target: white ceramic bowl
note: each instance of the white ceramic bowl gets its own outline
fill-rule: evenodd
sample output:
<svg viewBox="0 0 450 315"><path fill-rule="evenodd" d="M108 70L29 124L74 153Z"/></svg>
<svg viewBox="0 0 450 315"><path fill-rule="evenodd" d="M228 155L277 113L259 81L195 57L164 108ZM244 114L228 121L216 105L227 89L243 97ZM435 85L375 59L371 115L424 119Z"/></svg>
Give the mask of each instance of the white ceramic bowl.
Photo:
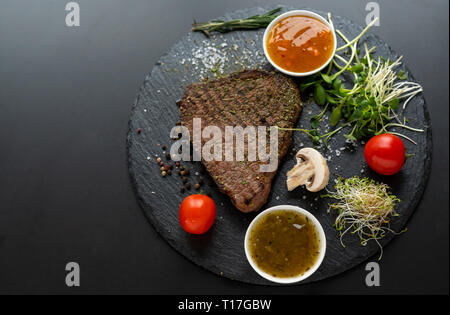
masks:
<svg viewBox="0 0 450 315"><path fill-rule="evenodd" d="M263 47L264 53L267 59L272 65L276 69L281 72L291 76L295 76L299 77L311 75L320 71L330 63L334 56L336 51L337 45L337 39L334 28L328 22L328 21L321 16L313 12L305 10L293 10L282 14L273 20L267 27L264 33L263 40ZM313 17L327 25L331 31L333 35L334 42L334 46L333 51L329 59L322 65L316 69L308 72L292 72L282 68L275 63L271 58L268 53L266 45L268 35L273 26L281 20L290 16L302 16Z"/></svg>
<svg viewBox="0 0 450 315"><path fill-rule="evenodd" d="M301 208L296 206L286 205L281 205L272 207L262 212L254 218L254 219L250 224L246 232L244 244L246 256L250 264L255 271L260 275L270 281L285 284L295 283L304 280L310 276L318 269L322 262L324 258L326 250L326 239L325 234L321 225L317 219L313 215L307 211ZM257 222L265 216L270 213L279 210L286 210L295 211L308 217L315 226L319 234L320 242L320 251L319 256L316 262L313 267L306 272L296 277L284 278L275 277L265 272L259 268L253 260L250 254L248 245L250 233L256 222Z"/></svg>

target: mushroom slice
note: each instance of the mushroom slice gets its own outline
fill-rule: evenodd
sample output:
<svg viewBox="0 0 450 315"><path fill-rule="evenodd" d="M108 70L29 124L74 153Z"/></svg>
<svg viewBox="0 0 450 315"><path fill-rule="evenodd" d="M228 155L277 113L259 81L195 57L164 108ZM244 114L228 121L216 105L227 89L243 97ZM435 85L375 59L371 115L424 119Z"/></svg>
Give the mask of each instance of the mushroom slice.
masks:
<svg viewBox="0 0 450 315"><path fill-rule="evenodd" d="M296 153L297 163L291 170L287 172L287 185L289 192L301 185L305 185L308 190L312 192L316 192L321 190L328 184L329 178L329 169L325 159L318 151L312 148L304 148Z"/></svg>

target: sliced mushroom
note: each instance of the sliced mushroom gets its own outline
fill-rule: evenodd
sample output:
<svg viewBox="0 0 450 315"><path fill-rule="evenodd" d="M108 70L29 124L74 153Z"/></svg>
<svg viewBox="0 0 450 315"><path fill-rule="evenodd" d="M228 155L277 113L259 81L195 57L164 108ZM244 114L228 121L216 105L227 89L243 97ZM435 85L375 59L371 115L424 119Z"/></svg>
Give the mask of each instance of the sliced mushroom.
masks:
<svg viewBox="0 0 450 315"><path fill-rule="evenodd" d="M325 159L318 151L312 148L304 148L296 153L297 163L287 174L287 185L289 192L301 185L305 185L308 190L312 192L316 192L321 190L328 184L329 178L329 169Z"/></svg>

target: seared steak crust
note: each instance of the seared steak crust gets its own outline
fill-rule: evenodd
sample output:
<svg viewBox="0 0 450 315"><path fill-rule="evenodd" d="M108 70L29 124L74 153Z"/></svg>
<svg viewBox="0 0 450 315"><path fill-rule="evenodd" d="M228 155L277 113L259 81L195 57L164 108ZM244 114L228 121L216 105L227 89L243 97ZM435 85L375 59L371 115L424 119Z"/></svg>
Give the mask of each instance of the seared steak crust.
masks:
<svg viewBox="0 0 450 315"><path fill-rule="evenodd" d="M281 74L256 70L248 70L225 77L201 83L191 84L187 89L182 99L179 103L180 109L181 123L189 129L192 139L194 118L201 118L202 128L209 126L218 126L222 132L222 143L225 143L225 126L240 126L244 128L248 126L275 126L287 128L292 128L302 109L298 88L292 80ZM202 161L208 171L222 192L229 195L233 203L240 211L247 212L259 210L267 200L271 187L272 180L276 172L260 172L261 161L225 161L225 151L223 146L223 161ZM278 164L286 153L291 141L291 131L278 130ZM245 138L245 152L247 152L247 138ZM202 145L210 139L202 139ZM267 147L269 148L269 136L267 136Z"/></svg>

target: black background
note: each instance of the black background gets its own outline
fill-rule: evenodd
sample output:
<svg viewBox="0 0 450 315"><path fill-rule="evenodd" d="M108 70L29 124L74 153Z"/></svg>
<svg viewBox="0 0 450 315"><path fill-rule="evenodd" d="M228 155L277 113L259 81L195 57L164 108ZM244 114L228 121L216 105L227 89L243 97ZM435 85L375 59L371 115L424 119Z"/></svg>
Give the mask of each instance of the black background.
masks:
<svg viewBox="0 0 450 315"><path fill-rule="evenodd" d="M82 26L69 28L65 24L65 1L48 1L0 0L0 293L116 293L203 294L398 293L448 293L449 265L448 229L449 193L448 185L449 31L449 1L423 0L379 1L381 11L381 26L372 30L403 56L415 77L424 87L433 126L434 147L432 173L422 201L408 225L408 232L396 238L387 246L381 265L381 288L366 288L364 265L327 280L311 284L277 288L248 285L221 278L194 265L178 254L160 238L146 220L134 196L127 171L125 140L130 109L140 85L160 56L188 31L193 18L204 21L241 8L281 4L305 6L347 17L360 24L364 24L366 1L349 0L271 1L236 0L222 1L180 0L125 1L115 0L79 0ZM68 288L65 284L65 264L76 260L81 266L81 288Z"/></svg>

